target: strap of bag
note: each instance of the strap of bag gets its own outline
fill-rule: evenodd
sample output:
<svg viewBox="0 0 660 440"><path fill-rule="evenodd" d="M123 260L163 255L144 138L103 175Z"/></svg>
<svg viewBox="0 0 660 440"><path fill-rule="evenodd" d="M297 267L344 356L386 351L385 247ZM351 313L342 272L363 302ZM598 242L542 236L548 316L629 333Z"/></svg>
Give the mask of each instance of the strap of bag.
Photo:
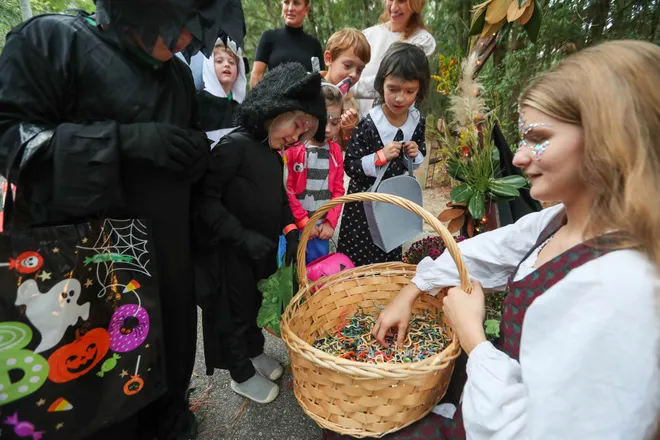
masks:
<svg viewBox="0 0 660 440"><path fill-rule="evenodd" d="M7 165L7 169L5 172L5 176L7 180L7 190L3 202L3 208L2 212L3 218L3 232L9 232L14 225L13 218L14 196L12 189L12 182L14 174L18 175L20 170L19 162L23 156L23 153L29 140L17 148L9 158Z"/></svg>
<svg viewBox="0 0 660 440"><path fill-rule="evenodd" d="M392 161L388 161L386 165L382 166L377 174L375 182L372 188L371 192L376 192L378 187L380 184L391 162ZM406 157L408 164L408 172L409 176L414 177L413 170L413 159L409 157Z"/></svg>

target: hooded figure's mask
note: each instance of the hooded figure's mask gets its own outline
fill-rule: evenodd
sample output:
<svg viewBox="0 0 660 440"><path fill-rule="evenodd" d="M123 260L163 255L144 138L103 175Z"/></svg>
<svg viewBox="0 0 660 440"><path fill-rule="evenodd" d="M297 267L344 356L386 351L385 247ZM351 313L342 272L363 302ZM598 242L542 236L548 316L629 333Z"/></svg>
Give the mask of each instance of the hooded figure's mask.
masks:
<svg viewBox="0 0 660 440"><path fill-rule="evenodd" d="M192 42L180 52L188 59L200 50L208 57L212 52L217 38L223 31L241 46L245 35L245 22L240 0L96 0L96 20L99 25L107 25L107 31L114 33L119 42L132 41L137 35L146 51L151 52L160 36L171 51L175 49L183 28L187 28L193 37Z"/></svg>

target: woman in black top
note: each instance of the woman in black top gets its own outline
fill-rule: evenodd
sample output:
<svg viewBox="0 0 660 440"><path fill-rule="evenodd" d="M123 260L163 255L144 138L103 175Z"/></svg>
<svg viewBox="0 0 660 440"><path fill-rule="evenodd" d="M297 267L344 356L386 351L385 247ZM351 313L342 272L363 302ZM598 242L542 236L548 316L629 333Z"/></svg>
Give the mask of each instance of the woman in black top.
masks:
<svg viewBox="0 0 660 440"><path fill-rule="evenodd" d="M323 61L323 50L319 41L314 37L303 31L303 22L310 9L310 0L282 0L281 5L285 26L281 28L268 30L261 35L256 51L255 60L251 76L251 87L255 86L262 78L267 68L271 70L281 64L288 62L297 62L303 65L309 73L313 70L312 57L317 58L321 71L325 68Z"/></svg>

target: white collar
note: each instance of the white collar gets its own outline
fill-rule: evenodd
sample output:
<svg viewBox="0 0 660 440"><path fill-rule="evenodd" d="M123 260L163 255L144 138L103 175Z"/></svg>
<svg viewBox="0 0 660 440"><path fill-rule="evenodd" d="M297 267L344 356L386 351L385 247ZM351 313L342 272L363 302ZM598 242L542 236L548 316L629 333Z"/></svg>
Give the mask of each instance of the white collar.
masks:
<svg viewBox="0 0 660 440"><path fill-rule="evenodd" d="M371 109L369 113L380 136L383 146L387 145L389 142L393 141L398 130L401 129L404 135L403 141L410 141L420 120L420 112L413 106L410 107L408 117L404 124L400 127L396 127L391 124L385 115L381 106L377 106Z"/></svg>
<svg viewBox="0 0 660 440"><path fill-rule="evenodd" d="M246 78L245 65L240 48L237 48L234 42L228 39L227 47L238 56L238 75L236 80L232 87L232 99L238 102L239 104L243 102L246 94L246 87L247 83ZM212 53L210 57L204 59L203 74L204 89L212 95L223 98L227 96L216 75L214 64L214 54ZM219 38L218 42L223 42Z"/></svg>

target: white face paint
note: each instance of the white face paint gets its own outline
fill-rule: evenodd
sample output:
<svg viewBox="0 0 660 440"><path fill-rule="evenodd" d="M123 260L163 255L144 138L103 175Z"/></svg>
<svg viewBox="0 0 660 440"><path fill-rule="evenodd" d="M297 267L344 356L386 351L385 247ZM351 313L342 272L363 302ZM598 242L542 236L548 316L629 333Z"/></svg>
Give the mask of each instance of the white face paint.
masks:
<svg viewBox="0 0 660 440"><path fill-rule="evenodd" d="M580 125L568 123L555 118L535 108L529 107L523 107L524 113L520 119L521 143L513 158L513 164L523 170L530 180L532 197L541 201L561 201L567 204L578 195L588 190L586 183L582 179L580 170L583 166L584 132Z"/></svg>
<svg viewBox="0 0 660 440"><path fill-rule="evenodd" d="M530 142L527 138L530 132L536 128L543 127L552 127L552 123L538 123L526 124L524 118L521 108L519 106L518 111L519 115L518 124L520 138L519 149L529 147L535 160L540 160L542 155L550 144L549 139L539 143Z"/></svg>

